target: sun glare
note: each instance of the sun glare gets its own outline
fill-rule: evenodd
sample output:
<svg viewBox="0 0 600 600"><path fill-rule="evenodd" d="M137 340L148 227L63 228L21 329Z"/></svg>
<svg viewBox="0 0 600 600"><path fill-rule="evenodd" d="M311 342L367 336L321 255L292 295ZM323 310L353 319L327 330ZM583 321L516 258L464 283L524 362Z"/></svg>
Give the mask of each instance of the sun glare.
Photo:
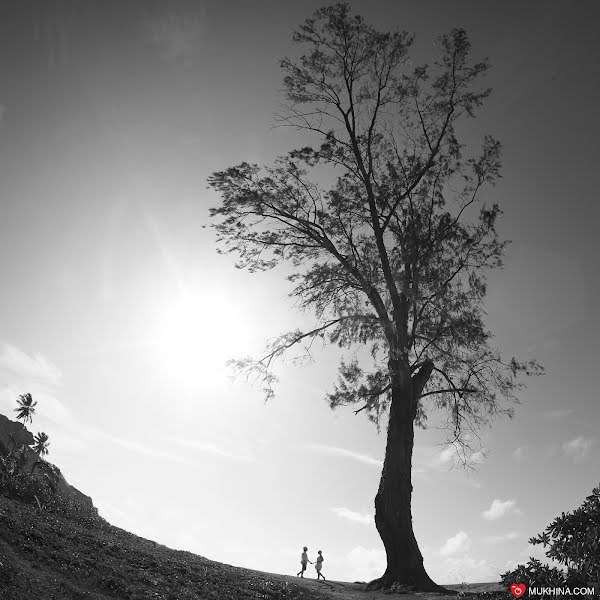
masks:
<svg viewBox="0 0 600 600"><path fill-rule="evenodd" d="M226 385L230 370L226 365L227 360L244 356L252 352L252 343L255 338L243 309L243 304L231 300L224 294L213 290L191 294L183 294L163 310L158 319L155 346L160 368L173 384L190 391L213 390Z"/></svg>

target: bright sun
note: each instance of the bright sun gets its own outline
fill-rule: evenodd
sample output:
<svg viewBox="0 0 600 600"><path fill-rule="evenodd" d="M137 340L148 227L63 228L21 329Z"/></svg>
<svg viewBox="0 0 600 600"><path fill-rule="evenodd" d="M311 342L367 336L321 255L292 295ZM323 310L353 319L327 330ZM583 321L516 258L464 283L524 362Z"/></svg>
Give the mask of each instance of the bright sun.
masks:
<svg viewBox="0 0 600 600"><path fill-rule="evenodd" d="M225 384L230 371L225 364L228 359L242 357L252 352L252 343L256 338L240 303L234 302L223 293L212 291L182 294L159 314L155 339L155 347L160 368L173 384L182 389L192 391L213 390Z"/></svg>

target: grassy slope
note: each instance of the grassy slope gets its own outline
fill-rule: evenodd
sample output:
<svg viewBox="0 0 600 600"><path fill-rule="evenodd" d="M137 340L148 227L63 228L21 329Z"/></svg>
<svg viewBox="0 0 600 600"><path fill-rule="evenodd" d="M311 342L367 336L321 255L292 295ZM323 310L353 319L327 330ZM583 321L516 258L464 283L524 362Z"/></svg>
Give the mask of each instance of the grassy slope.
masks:
<svg viewBox="0 0 600 600"><path fill-rule="evenodd" d="M107 524L100 527L90 528L51 514L41 513L37 508L0 497L0 596L1 600L62 599L74 600L85 599L96 600L112 598L134 599L181 600L204 598L252 600L257 599L321 600L327 597L317 590L312 591L283 577L224 565L187 552L172 550Z"/></svg>
<svg viewBox="0 0 600 600"><path fill-rule="evenodd" d="M319 583L313 579L299 579L225 565L187 552L173 550L115 527L100 519L95 526L87 526L47 512L41 512L34 506L20 503L0 496L0 600L78 600L82 599L97 600L120 599L143 600L193 600L201 599L230 600L384 600L392 597L423 600L451 598L434 594L387 595L383 592L364 592L364 585L339 582ZM493 590L500 590L498 584L469 585L467 590L472 598L505 598L510 595Z"/></svg>

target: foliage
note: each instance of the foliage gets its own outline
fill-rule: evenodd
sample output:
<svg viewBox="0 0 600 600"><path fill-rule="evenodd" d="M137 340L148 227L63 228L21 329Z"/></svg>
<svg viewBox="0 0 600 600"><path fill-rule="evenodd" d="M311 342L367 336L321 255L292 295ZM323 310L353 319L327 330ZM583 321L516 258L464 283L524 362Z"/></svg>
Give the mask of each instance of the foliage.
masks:
<svg viewBox="0 0 600 600"><path fill-rule="evenodd" d="M42 511L63 516L84 525L92 527L102 526L105 522L98 514L96 508L86 506L61 492L58 485L61 475L56 467L42 459L34 462L29 470L25 467L31 462L31 454L34 452L41 456L48 454L48 435L41 431L34 438L34 448L22 444L18 446L11 435L12 447L8 449L3 443L0 447L0 495L27 504L35 505ZM19 395L18 404L19 418L30 421L37 403L33 401L31 394ZM37 475L36 471L40 472L41 476Z"/></svg>
<svg viewBox="0 0 600 600"><path fill-rule="evenodd" d="M43 461L36 462L30 470L23 468L27 458L23 459L24 454L22 448L7 457L0 457L0 495L27 504L37 506L39 510L50 514L59 515L88 527L103 527L105 522L98 514L95 507L89 507L64 494L57 488L58 476L58 470L52 465ZM44 477L40 478L34 475L35 468L42 470Z"/></svg>
<svg viewBox="0 0 600 600"><path fill-rule="evenodd" d="M39 503L43 506L47 505L55 492L49 484L40 479L35 477L29 472L22 468L12 468L3 469L2 466L3 459L0 458L0 493L5 496L29 504L34 504L37 498Z"/></svg>
<svg viewBox="0 0 600 600"><path fill-rule="evenodd" d="M35 443L33 449L37 453L41 456L48 454L48 446L50 445L48 440L48 436L45 432L41 432L36 435L34 439Z"/></svg>
<svg viewBox="0 0 600 600"><path fill-rule="evenodd" d="M209 184L221 195L222 203L211 210L220 251L238 255L238 267L254 272L286 263L293 267L291 295L301 309L313 311L317 321L311 331L291 331L271 342L262 358L233 361L234 368L262 379L267 399L272 397L276 379L271 367L291 348L302 348L300 357L310 357L313 341L321 339L345 349L360 350L363 355L343 358L339 368L339 381L327 398L331 407L358 405L377 425L390 406L394 390L412 380L418 403L413 412L416 423L424 426L429 409L442 409L447 415L451 441L466 443L467 433L499 414L510 414L522 386L519 376L541 373L541 367L533 360L503 359L483 321L487 271L500 267L507 242L500 239L495 227L502 210L481 203L480 192L500 178L501 144L486 134L479 153L470 157L459 137L459 122L474 117L491 91L480 84L489 66L486 61L474 62L470 59L471 44L465 31L457 28L438 38L438 58L432 65L414 66L408 55L414 38L405 32L381 33L350 12L346 3L321 8L296 31L293 39L307 50L298 60L283 59L285 103L276 123L316 135L317 145L295 149L266 167L244 163L210 175Z"/></svg>
<svg viewBox="0 0 600 600"><path fill-rule="evenodd" d="M25 393L27 394L20 395L18 401L17 399L18 406L15 410L18 414L16 419L23 419L24 423L32 421L32 416L35 412L36 401L33 401L32 395L29 393Z"/></svg>
<svg viewBox="0 0 600 600"><path fill-rule="evenodd" d="M569 513L563 513L548 525L543 533L529 539L530 543L548 548L545 553L548 558L564 566L566 570L544 564L534 558L530 558L529 562L501 575L503 583L525 583L529 586L550 587L574 586L600 582L600 485L593 490L580 507Z"/></svg>
<svg viewBox="0 0 600 600"><path fill-rule="evenodd" d="M0 455L0 474L5 474L10 477L14 476L23 470L28 460L26 450L27 446L21 445L23 446L16 447L7 452Z"/></svg>

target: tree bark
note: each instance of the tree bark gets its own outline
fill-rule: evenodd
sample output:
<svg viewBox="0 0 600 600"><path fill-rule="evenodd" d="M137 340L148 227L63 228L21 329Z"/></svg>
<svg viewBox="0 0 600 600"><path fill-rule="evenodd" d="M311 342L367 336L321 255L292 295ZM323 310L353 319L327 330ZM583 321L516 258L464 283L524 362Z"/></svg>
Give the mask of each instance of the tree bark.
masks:
<svg viewBox="0 0 600 600"><path fill-rule="evenodd" d="M411 507L412 488L411 475L414 440L414 420L416 413L416 395L413 383L409 378L405 385L393 385L388 428L386 451L379 487L375 500L375 523L384 545L387 557L387 567L383 576L369 583L367 589L389 588L394 582L411 586L419 591L448 592L444 588L436 584L429 576L424 568L422 555L420 551L413 531Z"/></svg>

